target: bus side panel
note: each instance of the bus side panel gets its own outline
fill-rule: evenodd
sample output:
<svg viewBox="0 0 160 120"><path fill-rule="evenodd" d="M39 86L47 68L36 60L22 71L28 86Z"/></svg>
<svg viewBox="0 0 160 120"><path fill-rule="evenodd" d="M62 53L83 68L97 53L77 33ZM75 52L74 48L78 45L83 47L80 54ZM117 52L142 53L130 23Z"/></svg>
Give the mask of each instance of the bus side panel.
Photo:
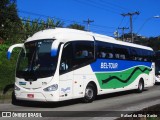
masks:
<svg viewBox="0 0 160 120"><path fill-rule="evenodd" d="M74 71L74 75L73 88L74 98L83 97L84 97L85 93L85 90L89 82L91 82L91 81L95 83L98 91L100 89L99 84L95 75L90 66L91 65L87 65L87 66L80 68Z"/></svg>
<svg viewBox="0 0 160 120"><path fill-rule="evenodd" d="M152 71L151 66L151 62L147 62L131 61L118 60L104 59L97 59L97 61L91 64L92 69L96 76L101 89L108 89L109 91L112 89L132 89L136 88L140 79L142 78L145 80L146 80L147 77L149 79L150 74L152 74L151 71ZM149 80L152 82L153 80L154 79ZM143 81L145 82L147 81Z"/></svg>

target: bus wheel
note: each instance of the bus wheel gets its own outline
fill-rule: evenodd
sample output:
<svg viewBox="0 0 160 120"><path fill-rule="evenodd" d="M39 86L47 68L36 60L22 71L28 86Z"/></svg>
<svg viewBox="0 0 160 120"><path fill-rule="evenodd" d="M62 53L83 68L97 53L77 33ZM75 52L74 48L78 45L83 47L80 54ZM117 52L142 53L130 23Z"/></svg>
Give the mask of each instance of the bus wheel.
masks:
<svg viewBox="0 0 160 120"><path fill-rule="evenodd" d="M139 93L143 92L144 88L144 83L142 79L139 81L137 92Z"/></svg>
<svg viewBox="0 0 160 120"><path fill-rule="evenodd" d="M12 93L12 104L14 105L18 105L19 102L20 101L16 99L14 91Z"/></svg>
<svg viewBox="0 0 160 120"><path fill-rule="evenodd" d="M16 98L13 90L12 95L12 104L15 105L16 103Z"/></svg>
<svg viewBox="0 0 160 120"><path fill-rule="evenodd" d="M84 96L83 100L85 103L89 103L93 102L96 96L95 88L92 84L88 84L90 85L87 85L85 92L85 96Z"/></svg>

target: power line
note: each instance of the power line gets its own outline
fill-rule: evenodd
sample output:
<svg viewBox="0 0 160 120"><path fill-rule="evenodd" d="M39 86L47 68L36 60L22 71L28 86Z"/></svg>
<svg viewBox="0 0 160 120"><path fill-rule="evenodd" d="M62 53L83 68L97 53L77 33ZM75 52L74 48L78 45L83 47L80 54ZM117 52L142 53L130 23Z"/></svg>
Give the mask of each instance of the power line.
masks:
<svg viewBox="0 0 160 120"><path fill-rule="evenodd" d="M130 18L130 28L131 38L131 42L134 42L133 37L133 26L132 17L133 15L137 15L141 14L137 11L135 12L130 13L126 13L120 14L125 17L125 16L129 16Z"/></svg>
<svg viewBox="0 0 160 120"><path fill-rule="evenodd" d="M101 25L97 25L93 23L92 26L92 27L104 29L115 29L117 27L105 26Z"/></svg>
<svg viewBox="0 0 160 120"><path fill-rule="evenodd" d="M40 14L27 11L19 10L18 11L18 12L26 14L33 15L45 18L50 18L58 20L61 20L67 22L74 22L76 21L64 19L63 18L59 18L51 16Z"/></svg>
<svg viewBox="0 0 160 120"><path fill-rule="evenodd" d="M120 27L124 20L124 17L123 17L119 25L117 26Z"/></svg>
<svg viewBox="0 0 160 120"><path fill-rule="evenodd" d="M116 6L121 9L129 11L128 10L130 11L130 9L126 8L116 4L110 2L105 0L99 0L107 4L115 7Z"/></svg>
<svg viewBox="0 0 160 120"><path fill-rule="evenodd" d="M110 12L116 14L121 14L118 12L114 11L110 9L107 9L105 6L97 4L98 3L94 3L96 2L94 1L91 2L87 1L73 0L76 2L84 5L88 5L99 9L104 10L108 12Z"/></svg>
<svg viewBox="0 0 160 120"><path fill-rule="evenodd" d="M89 0L85 1L87 2L91 1L89 2L92 3L92 4L100 6L100 7L108 10L113 13L117 13L116 14L118 13L119 15L120 11L121 10L115 10L118 8L114 6L112 6L109 4L107 4L103 1L101 1Z"/></svg>
<svg viewBox="0 0 160 120"><path fill-rule="evenodd" d="M38 16L40 19L40 17L49 18L53 19L62 20L66 22L66 21L69 22L73 23L84 24L84 22L82 22L70 20L63 19L55 17L44 15L36 13L26 11L20 10L17 11L17 12L26 14L31 15ZM113 26L115 27L109 26L105 26L107 25L103 26L103 25L92 24L92 27L104 29L114 29L117 27ZM29 20L23 19L21 16L21 20L24 22L28 22L27 21L31 23L35 23L36 17L35 20ZM15 11L10 11L8 14L8 12L3 10L2 12L8 15L11 15L15 13ZM43 24L44 26L48 26L45 22L44 20L44 23L39 22L38 23L39 19L37 19L38 24ZM100 31L99 29L98 31Z"/></svg>
<svg viewBox="0 0 160 120"><path fill-rule="evenodd" d="M108 9L108 5L110 7L112 6L112 8L114 8L114 10L115 10L115 8L119 7L118 8L123 9L123 10L129 10L128 8L124 8L124 7L115 4L113 4L103 0L100 0L101 2L90 0L84 2L84 1L79 1L79 0L76 0L77 2L80 2L80 3L86 3L92 6L99 6L100 5L102 9L102 6L106 8L106 4ZM124 16L119 25L117 26L120 27L124 20ZM117 7L114 6L117 6ZM103 3L102 2L103 2ZM104 9L104 8L103 8ZM113 11L112 12L113 12ZM115 11L114 11L115 12ZM116 13L117 13L117 12ZM137 17L136 17L137 18ZM135 20L135 19L134 20ZM127 24L128 24L128 23Z"/></svg>
<svg viewBox="0 0 160 120"><path fill-rule="evenodd" d="M96 29L92 29L92 31L96 33L107 34L107 35L111 34L113 35L114 32L112 31L108 31ZM111 36L112 35L110 35L110 36Z"/></svg>
<svg viewBox="0 0 160 120"><path fill-rule="evenodd" d="M38 16L40 20L40 17L49 18L59 20L63 20L61 21L72 23L85 24L83 22L71 20L60 18L55 17L51 16L49 16L41 14L31 12L27 11L19 10L17 12L26 14L31 15ZM116 28L114 25L114 27L103 25L105 26L102 25L92 24L92 26L104 28L111 29L112 28ZM15 11L10 11L9 13L6 11L1 11L6 14L11 15L15 13Z"/></svg>
<svg viewBox="0 0 160 120"><path fill-rule="evenodd" d="M45 15L35 13L26 11L21 11L19 10L18 12L26 13L26 14L39 16L47 18L51 18L64 21L65 22L75 23L84 24L83 22L70 20L66 19L59 18ZM92 24L92 26L106 28L115 28L117 27L105 26L107 25L103 26L103 25Z"/></svg>

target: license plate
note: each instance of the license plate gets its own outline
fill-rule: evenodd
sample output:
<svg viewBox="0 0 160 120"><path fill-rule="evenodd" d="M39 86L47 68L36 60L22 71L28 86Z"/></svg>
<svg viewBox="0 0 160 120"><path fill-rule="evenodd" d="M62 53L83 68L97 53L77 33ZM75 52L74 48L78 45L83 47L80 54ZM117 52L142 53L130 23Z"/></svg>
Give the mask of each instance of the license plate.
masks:
<svg viewBox="0 0 160 120"><path fill-rule="evenodd" d="M27 94L27 97L30 98L34 98L34 94Z"/></svg>

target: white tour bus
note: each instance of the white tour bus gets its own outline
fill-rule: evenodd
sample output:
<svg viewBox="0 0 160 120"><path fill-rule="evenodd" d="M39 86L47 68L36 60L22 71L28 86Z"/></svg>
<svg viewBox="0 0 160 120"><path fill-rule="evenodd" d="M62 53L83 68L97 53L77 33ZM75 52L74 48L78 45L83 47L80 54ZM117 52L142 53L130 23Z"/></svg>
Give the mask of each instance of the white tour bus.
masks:
<svg viewBox="0 0 160 120"><path fill-rule="evenodd" d="M8 50L8 59L10 59L13 48L18 47L22 48L17 62L14 93L17 100L42 101L50 102L55 101L61 101L71 99L79 98L83 98L84 102L91 102L95 99L96 95L116 92L129 90L133 89L137 89L138 92L142 92L144 88L153 86L155 82L155 65L152 59L153 55L153 51L151 48L143 46L116 40L110 37L89 32L83 31L64 28L57 28L53 29L49 29L40 31L36 33L31 37L26 40L25 43L12 45Z"/></svg>

